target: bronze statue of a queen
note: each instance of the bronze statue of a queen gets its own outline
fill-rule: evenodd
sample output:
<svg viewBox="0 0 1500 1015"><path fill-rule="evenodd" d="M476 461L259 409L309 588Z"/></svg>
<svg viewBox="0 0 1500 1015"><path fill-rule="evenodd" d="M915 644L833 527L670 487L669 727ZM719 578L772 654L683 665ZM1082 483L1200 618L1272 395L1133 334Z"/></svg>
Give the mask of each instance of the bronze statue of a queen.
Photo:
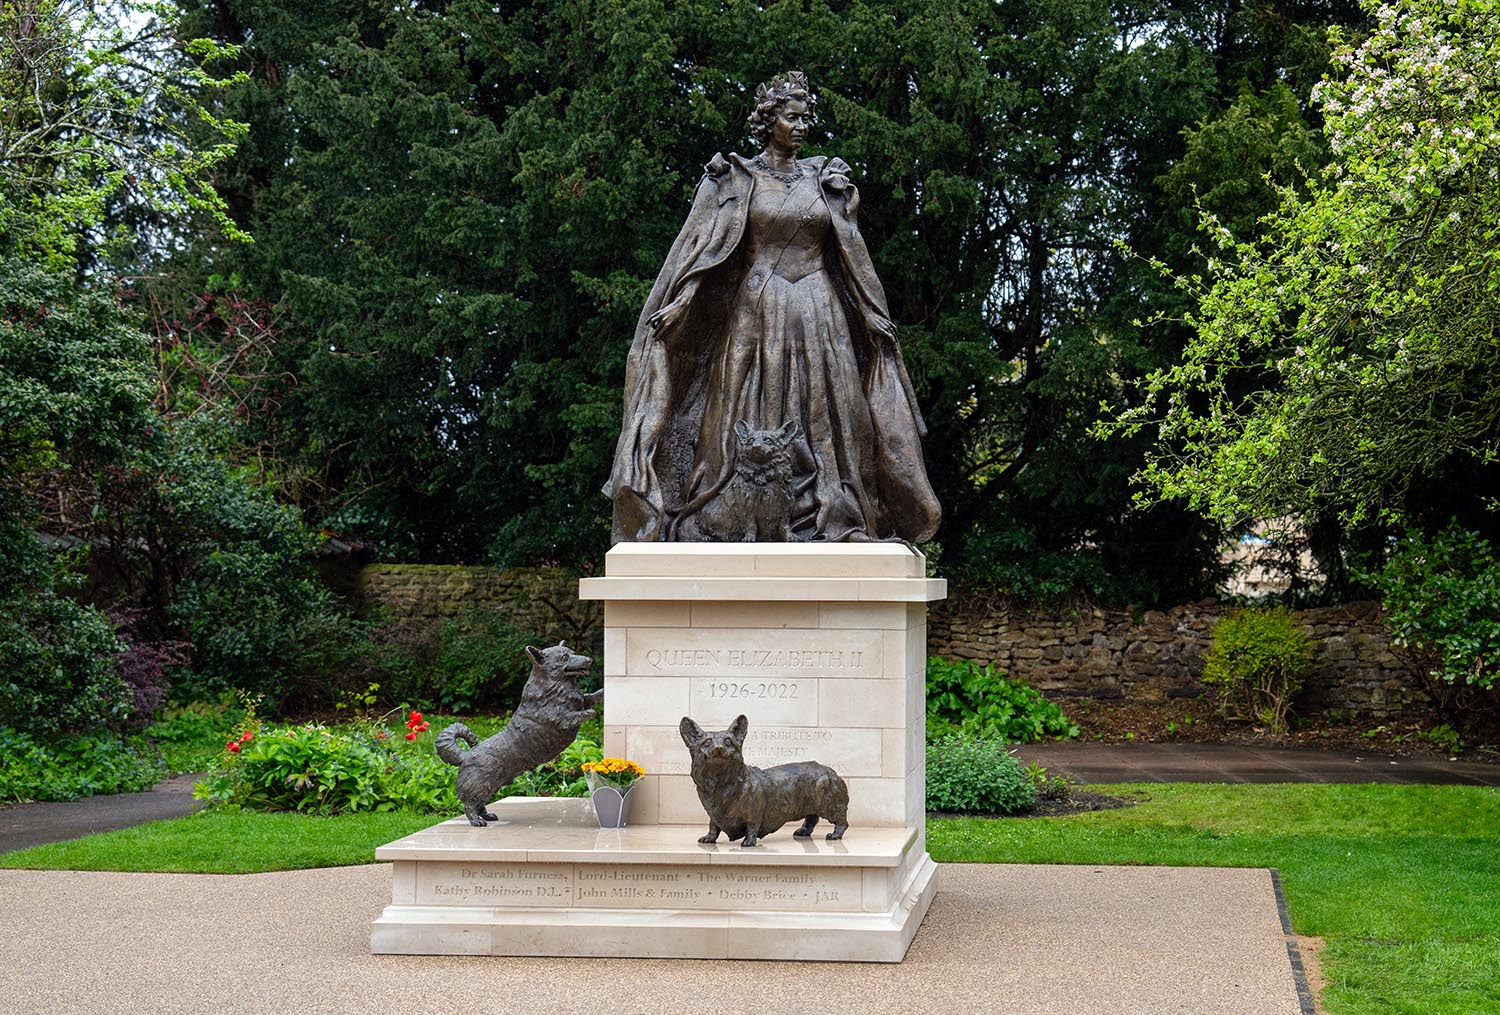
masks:
<svg viewBox="0 0 1500 1015"><path fill-rule="evenodd" d="M797 158L814 118L815 100L802 73L790 72L759 87L749 130L763 150L752 158L718 154L708 163L687 217L640 315L628 359L623 423L606 492L612 498L614 542L705 538L702 526L684 524L722 493L734 476L738 424L744 429L796 432L790 447L791 512L786 530L797 540L857 541L932 538L942 513L927 477L920 444L925 428L896 339L884 292L856 223L859 198L846 163L834 157Z"/></svg>

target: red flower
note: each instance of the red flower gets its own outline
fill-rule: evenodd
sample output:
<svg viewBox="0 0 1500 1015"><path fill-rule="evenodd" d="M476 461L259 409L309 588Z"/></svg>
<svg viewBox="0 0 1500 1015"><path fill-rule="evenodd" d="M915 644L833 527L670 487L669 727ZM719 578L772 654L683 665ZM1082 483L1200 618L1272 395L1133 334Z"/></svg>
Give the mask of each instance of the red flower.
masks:
<svg viewBox="0 0 1500 1015"><path fill-rule="evenodd" d="M241 743L234 741L232 741L226 744L226 750L232 753L239 753L241 749Z"/></svg>
<svg viewBox="0 0 1500 1015"><path fill-rule="evenodd" d="M423 719L422 714L417 711L412 711L409 716L409 723L414 724L421 723Z"/></svg>
<svg viewBox="0 0 1500 1015"><path fill-rule="evenodd" d="M419 726L415 728L416 732L426 732L429 728L429 724L424 721Z"/></svg>
<svg viewBox="0 0 1500 1015"><path fill-rule="evenodd" d="M253 731L245 731L240 739L241 744L251 741L254 737Z"/></svg>
<svg viewBox="0 0 1500 1015"><path fill-rule="evenodd" d="M417 737L417 733L414 731L407 733L405 737L409 741L414 741Z"/></svg>

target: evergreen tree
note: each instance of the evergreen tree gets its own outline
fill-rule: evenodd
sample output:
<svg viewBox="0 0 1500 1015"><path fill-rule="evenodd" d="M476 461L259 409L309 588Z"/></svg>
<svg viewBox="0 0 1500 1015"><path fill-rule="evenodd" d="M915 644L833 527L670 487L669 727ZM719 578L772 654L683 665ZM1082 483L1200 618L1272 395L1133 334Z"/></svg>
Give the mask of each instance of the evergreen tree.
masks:
<svg viewBox="0 0 1500 1015"><path fill-rule="evenodd" d="M231 249L206 239L170 265L194 292L227 285L278 307L281 317L270 369L289 379L287 394L249 423L287 450L282 475L317 478L302 498L320 524L379 537L386 553L432 560L563 561L596 567L608 540L607 503L599 494L619 424L624 357L637 312L685 211L702 164L720 149L749 149L743 125L756 83L789 66L806 70L820 93L819 124L808 153L835 153L851 164L862 193L861 217L929 424L928 468L948 514L936 546L946 571L1029 595L1076 590L1148 600L1211 584L1219 529L1178 506L1135 508L1127 486L1148 441L1100 444L1087 437L1102 402L1129 398L1126 382L1174 356L1182 333L1136 329L1129 322L1171 296L1164 283L1115 250L1119 241L1175 259L1191 256L1170 204L1191 182L1163 183L1194 125L1212 123L1243 89L1301 88L1327 12L1232 4L1181 11L1146 1L750 3L583 0L570 3L401 5L184 4L187 29L241 45L248 81L224 95L224 114L252 122L251 143L220 178L231 212L258 243Z"/></svg>

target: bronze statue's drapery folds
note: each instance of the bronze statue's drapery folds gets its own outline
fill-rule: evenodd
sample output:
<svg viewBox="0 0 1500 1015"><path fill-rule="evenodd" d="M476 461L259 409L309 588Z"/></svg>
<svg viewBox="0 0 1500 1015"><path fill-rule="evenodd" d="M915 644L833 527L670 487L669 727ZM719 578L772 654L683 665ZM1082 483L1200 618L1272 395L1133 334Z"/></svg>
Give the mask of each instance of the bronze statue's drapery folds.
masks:
<svg viewBox="0 0 1500 1015"><path fill-rule="evenodd" d="M812 113L804 79L795 73L761 88L766 151L752 159L717 154L707 165L688 217L663 266L638 322L627 365L624 420L606 493L613 501L613 541L721 538L693 519L730 484L735 471L736 424L769 431L797 423L791 454L794 491L788 528L793 538L844 541L902 538L918 543L934 535L941 511L927 479L920 441L926 430L895 337L884 293L856 223L858 193L846 164L835 157L795 158Z"/></svg>

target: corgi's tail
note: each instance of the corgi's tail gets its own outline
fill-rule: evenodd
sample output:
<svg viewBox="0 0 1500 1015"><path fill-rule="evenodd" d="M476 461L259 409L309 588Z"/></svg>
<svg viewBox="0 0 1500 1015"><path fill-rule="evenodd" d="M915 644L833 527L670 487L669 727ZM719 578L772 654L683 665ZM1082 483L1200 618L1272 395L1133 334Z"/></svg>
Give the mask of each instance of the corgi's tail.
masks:
<svg viewBox="0 0 1500 1015"><path fill-rule="evenodd" d="M435 739L436 752L442 761L454 766L460 765L466 752L458 746L457 741L462 740L471 748L479 742L479 738L464 724L454 723L442 730Z"/></svg>

